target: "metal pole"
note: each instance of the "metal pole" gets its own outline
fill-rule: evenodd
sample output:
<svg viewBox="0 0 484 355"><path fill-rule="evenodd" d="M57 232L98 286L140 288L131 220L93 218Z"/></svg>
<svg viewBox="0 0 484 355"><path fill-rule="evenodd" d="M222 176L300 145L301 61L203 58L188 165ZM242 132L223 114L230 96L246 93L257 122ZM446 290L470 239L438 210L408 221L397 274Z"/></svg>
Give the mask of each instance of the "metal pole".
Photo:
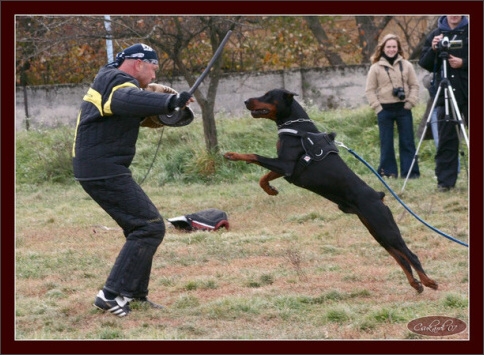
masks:
<svg viewBox="0 0 484 355"><path fill-rule="evenodd" d="M30 122L28 106L28 102L27 87L25 83L23 87L24 100L24 104L26 119L26 130L29 131L30 126Z"/></svg>
<svg viewBox="0 0 484 355"><path fill-rule="evenodd" d="M110 15L104 15L104 23L106 30L107 33L106 38L106 43L107 57L108 63L114 62L113 53L112 37L111 30L111 20Z"/></svg>

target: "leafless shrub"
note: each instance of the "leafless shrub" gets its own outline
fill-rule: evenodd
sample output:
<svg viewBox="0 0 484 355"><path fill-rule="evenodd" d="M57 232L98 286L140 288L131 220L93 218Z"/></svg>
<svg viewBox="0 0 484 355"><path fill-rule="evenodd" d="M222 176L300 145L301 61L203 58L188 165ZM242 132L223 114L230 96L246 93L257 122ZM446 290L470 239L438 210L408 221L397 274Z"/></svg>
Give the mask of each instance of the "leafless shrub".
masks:
<svg viewBox="0 0 484 355"><path fill-rule="evenodd" d="M285 258L289 261L294 268L298 276L299 280L304 282L308 279L306 274L301 265L302 261L301 255L299 251L297 250L292 249L288 249L285 254Z"/></svg>

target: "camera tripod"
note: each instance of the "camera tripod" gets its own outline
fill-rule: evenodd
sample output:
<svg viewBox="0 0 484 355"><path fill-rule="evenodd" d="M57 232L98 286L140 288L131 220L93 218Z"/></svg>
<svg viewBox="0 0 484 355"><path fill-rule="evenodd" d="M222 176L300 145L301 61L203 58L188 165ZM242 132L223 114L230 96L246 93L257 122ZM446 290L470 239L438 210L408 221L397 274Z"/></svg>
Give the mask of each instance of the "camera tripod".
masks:
<svg viewBox="0 0 484 355"><path fill-rule="evenodd" d="M447 66L448 52L442 51L439 56L442 58L443 75L433 101L433 103L428 114L427 120L418 145L413 159L401 191L403 193L413 167L418 156L419 151L427 130L431 122L432 114L436 105L437 101L442 90L444 91L444 104L445 112L444 121L449 122L453 121L461 127L459 128L456 124L457 135L461 141L461 136L463 136L469 149L469 143L465 127L453 91L451 84L447 77ZM451 118L449 106L451 105L452 116Z"/></svg>

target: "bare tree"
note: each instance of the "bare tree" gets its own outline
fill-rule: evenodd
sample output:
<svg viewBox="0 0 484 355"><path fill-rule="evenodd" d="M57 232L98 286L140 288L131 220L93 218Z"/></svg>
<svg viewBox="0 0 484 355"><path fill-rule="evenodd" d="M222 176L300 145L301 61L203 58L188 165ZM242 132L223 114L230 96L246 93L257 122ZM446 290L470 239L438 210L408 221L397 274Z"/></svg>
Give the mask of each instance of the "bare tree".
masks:
<svg viewBox="0 0 484 355"><path fill-rule="evenodd" d="M29 61L35 68L28 73L31 80L42 84L54 84L59 83L59 77L64 80L60 82L81 82L93 68L97 68L105 61L104 40L105 32L102 22L102 17L98 16L83 17L79 16L18 16L16 20L16 44L17 70L21 73L22 66ZM89 80L92 80L92 76L88 75ZM101 51L102 58L98 55Z"/></svg>
<svg viewBox="0 0 484 355"><path fill-rule="evenodd" d="M317 16L304 16L309 28L320 45L325 56L328 60L331 66L336 66L345 65L339 54L333 51L331 42L328 37Z"/></svg>
<svg viewBox="0 0 484 355"><path fill-rule="evenodd" d="M233 29L238 25L239 17L188 16L184 17L170 16L146 16L140 17L130 16L128 17L112 17L113 21L112 28L114 37L121 38L125 41L129 38L138 40L142 39L154 48L159 49L162 69L172 64L172 74L182 75L190 87L194 84L199 74L203 71L228 31ZM218 143L214 112L217 91L222 71L223 57L219 57L206 79L207 89L205 93L200 90L195 91L194 95L201 109L206 147L207 151L214 153L218 152Z"/></svg>
<svg viewBox="0 0 484 355"><path fill-rule="evenodd" d="M143 35L154 48L160 49L173 64L177 72L184 77L190 87L194 84L198 76L208 63L229 30L233 30L238 24L240 17L214 17L210 16L184 17L170 17L160 18L143 18L149 31ZM206 148L208 152L218 153L218 143L215 119L215 101L222 70L223 57L218 57L206 80L208 85L205 93L200 90L195 91L194 95L201 108ZM199 42L197 47L191 46L194 42ZM200 41L207 45L200 44ZM131 28L126 25L126 29ZM138 29L137 34L141 34Z"/></svg>
<svg viewBox="0 0 484 355"><path fill-rule="evenodd" d="M426 37L431 30L437 27L437 24L439 16L431 17L431 19L429 22L428 17L420 17L419 23L420 22L426 23L425 31L421 31L420 29L414 33L418 40L411 48L409 44L409 60L415 60L420 58L421 51L425 42ZM409 39L409 43L411 43L410 41Z"/></svg>
<svg viewBox="0 0 484 355"><path fill-rule="evenodd" d="M393 16L355 16L356 23L358 28L359 40L362 53L362 63L370 63L370 58L374 51L378 43L378 40L381 33L385 28L389 22L393 19Z"/></svg>

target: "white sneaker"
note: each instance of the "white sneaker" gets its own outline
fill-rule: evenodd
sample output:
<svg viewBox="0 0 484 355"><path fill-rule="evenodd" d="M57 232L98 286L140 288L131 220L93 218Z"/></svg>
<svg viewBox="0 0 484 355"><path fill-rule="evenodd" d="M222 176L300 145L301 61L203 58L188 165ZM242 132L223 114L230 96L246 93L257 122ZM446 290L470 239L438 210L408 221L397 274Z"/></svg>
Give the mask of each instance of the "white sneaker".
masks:
<svg viewBox="0 0 484 355"><path fill-rule="evenodd" d="M93 305L99 309L103 311L107 311L111 313L120 317L124 317L130 313L129 303L132 299L125 297L121 296L117 296L115 299L111 300L106 299L104 293L101 289L97 295L95 301Z"/></svg>

